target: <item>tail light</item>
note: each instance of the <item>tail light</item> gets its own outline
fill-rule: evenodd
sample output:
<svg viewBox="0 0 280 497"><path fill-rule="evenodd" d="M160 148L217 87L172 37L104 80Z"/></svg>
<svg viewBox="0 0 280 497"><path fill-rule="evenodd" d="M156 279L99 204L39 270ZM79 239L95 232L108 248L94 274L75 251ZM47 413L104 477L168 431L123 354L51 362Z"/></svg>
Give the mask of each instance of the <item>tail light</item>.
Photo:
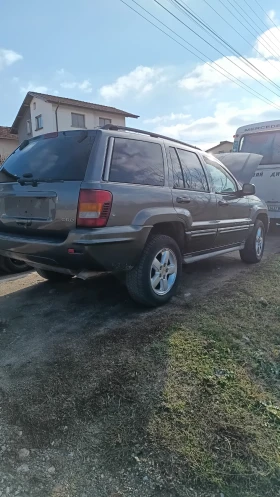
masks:
<svg viewBox="0 0 280 497"><path fill-rule="evenodd" d="M112 196L111 192L102 190L94 190L80 189L79 199L77 217L77 227L102 227L106 226L110 214L112 203Z"/></svg>

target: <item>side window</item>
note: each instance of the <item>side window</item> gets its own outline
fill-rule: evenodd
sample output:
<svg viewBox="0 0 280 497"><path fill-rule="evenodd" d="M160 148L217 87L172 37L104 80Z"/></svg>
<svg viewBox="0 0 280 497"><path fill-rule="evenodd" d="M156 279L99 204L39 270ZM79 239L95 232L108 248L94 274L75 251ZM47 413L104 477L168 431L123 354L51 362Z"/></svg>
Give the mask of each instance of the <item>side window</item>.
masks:
<svg viewBox="0 0 280 497"><path fill-rule="evenodd" d="M207 165L207 169L210 176L213 187L216 193L229 193L236 192L237 188L235 182L230 176L219 164L212 160L207 157L203 157Z"/></svg>
<svg viewBox="0 0 280 497"><path fill-rule="evenodd" d="M173 188L182 189L186 188L185 187L182 171L180 163L175 148L171 147L169 148L172 165L173 171Z"/></svg>
<svg viewBox="0 0 280 497"><path fill-rule="evenodd" d="M125 138L115 138L112 156L111 167L109 177L109 181L115 182L139 184L157 186L164 186L164 167L162 149L160 144Z"/></svg>
<svg viewBox="0 0 280 497"><path fill-rule="evenodd" d="M208 191L208 186L206 177L202 166L198 157L195 153L181 149L177 149L183 173L183 177L185 184L185 188L190 190L199 191Z"/></svg>

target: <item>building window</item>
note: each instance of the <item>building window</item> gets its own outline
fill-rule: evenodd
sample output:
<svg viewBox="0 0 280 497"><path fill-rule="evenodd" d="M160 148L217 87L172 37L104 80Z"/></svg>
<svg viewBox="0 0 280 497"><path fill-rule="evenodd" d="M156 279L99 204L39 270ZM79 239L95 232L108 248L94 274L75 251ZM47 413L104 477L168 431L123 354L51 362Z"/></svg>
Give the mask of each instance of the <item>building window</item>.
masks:
<svg viewBox="0 0 280 497"><path fill-rule="evenodd" d="M111 124L112 120L111 119L101 118L100 116L99 121L99 126L102 127L108 124Z"/></svg>
<svg viewBox="0 0 280 497"><path fill-rule="evenodd" d="M73 113L71 113L72 127L81 128L85 128L85 115L81 114Z"/></svg>
<svg viewBox="0 0 280 497"><path fill-rule="evenodd" d="M27 127L27 133L28 135L31 134L31 121L29 120L28 119L26 123Z"/></svg>
<svg viewBox="0 0 280 497"><path fill-rule="evenodd" d="M33 110L36 110L36 102L33 102Z"/></svg>
<svg viewBox="0 0 280 497"><path fill-rule="evenodd" d="M36 129L36 131L43 128L43 122L42 115L39 115L35 117Z"/></svg>

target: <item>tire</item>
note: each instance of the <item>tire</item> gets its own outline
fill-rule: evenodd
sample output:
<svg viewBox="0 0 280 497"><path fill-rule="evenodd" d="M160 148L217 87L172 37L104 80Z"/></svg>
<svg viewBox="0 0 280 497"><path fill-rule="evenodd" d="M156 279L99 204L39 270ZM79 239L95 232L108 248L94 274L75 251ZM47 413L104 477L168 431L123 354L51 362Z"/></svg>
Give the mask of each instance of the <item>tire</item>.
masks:
<svg viewBox="0 0 280 497"><path fill-rule="evenodd" d="M8 257L1 257L0 260L0 267L4 272L11 273L19 273L24 272L31 269L25 262L19 260L7 258Z"/></svg>
<svg viewBox="0 0 280 497"><path fill-rule="evenodd" d="M263 255L265 242L265 228L263 223L261 220L257 220L251 233L249 237L246 241L245 246L240 252L240 256L243 262L250 264L260 263Z"/></svg>
<svg viewBox="0 0 280 497"><path fill-rule="evenodd" d="M36 269L37 273L43 278L49 281L54 282L64 282L68 281L73 278L73 276L68 274L60 273L58 272L45 270L41 269Z"/></svg>
<svg viewBox="0 0 280 497"><path fill-rule="evenodd" d="M149 307L154 307L165 304L175 294L181 278L182 272L182 256L178 245L174 239L168 236L159 234L149 238L144 249L139 262L133 269L127 272L126 277L126 284L130 295L136 302ZM151 278L155 279L154 284L159 281L158 285L153 288ZM174 272L169 274L168 269L171 271L171 265Z"/></svg>

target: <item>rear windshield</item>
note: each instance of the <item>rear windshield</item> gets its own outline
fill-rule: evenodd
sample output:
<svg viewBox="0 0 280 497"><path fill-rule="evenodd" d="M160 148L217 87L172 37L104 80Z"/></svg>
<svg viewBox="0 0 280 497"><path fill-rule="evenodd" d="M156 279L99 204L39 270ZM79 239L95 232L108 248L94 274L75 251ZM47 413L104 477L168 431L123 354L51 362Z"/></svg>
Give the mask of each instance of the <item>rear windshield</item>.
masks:
<svg viewBox="0 0 280 497"><path fill-rule="evenodd" d="M19 148L3 163L3 169L8 175L20 178L29 173L34 179L43 180L83 180L85 175L90 153L93 145L96 134L95 131L68 131L44 135L23 142Z"/></svg>

